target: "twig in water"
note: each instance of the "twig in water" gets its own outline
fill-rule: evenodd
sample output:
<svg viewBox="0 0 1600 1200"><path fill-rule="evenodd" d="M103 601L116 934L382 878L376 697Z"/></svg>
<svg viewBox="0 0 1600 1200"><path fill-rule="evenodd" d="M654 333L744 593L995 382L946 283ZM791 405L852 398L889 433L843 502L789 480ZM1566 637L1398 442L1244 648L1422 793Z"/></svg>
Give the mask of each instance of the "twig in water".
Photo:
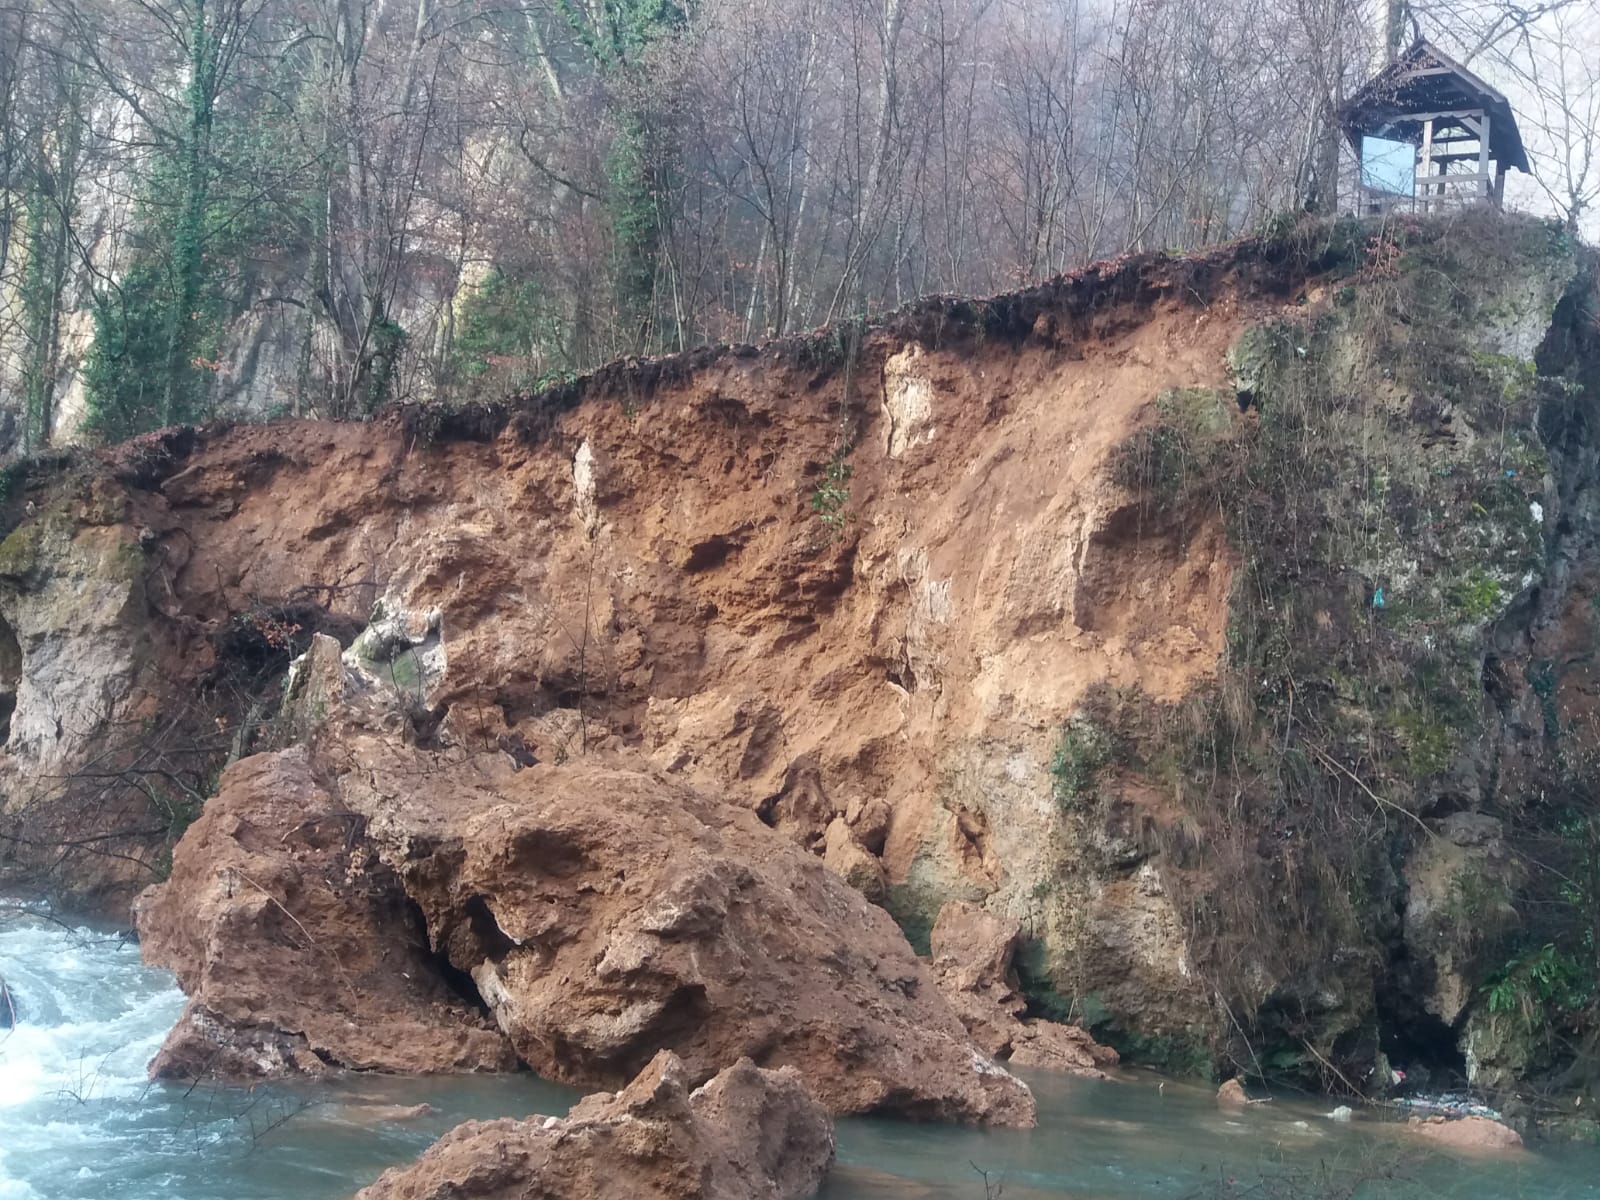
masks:
<svg viewBox="0 0 1600 1200"><path fill-rule="evenodd" d="M1005 1178L1006 1173L1002 1172L998 1180L991 1181L990 1172L982 1168L978 1167L976 1163L969 1160L969 1164L972 1168L982 1179L985 1191L985 1200L997 1200L1003 1193Z"/></svg>

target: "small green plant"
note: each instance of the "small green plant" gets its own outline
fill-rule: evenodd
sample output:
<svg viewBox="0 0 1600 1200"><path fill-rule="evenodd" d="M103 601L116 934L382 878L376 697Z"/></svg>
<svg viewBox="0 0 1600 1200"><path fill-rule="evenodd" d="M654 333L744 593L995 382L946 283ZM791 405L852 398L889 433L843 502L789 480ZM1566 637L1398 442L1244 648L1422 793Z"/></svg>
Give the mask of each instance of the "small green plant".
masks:
<svg viewBox="0 0 1600 1200"><path fill-rule="evenodd" d="M1559 738L1561 730L1560 712L1556 700L1556 679L1554 663L1549 660L1535 660L1525 667L1525 676L1531 689L1540 702L1545 735L1552 740Z"/></svg>
<svg viewBox="0 0 1600 1200"><path fill-rule="evenodd" d="M1488 1010L1492 1016L1514 1022L1521 1031L1530 1036L1537 1036L1566 1017L1583 1009L1593 998L1595 979L1587 977L1578 961L1551 942L1509 960L1482 988Z"/></svg>
<svg viewBox="0 0 1600 1200"><path fill-rule="evenodd" d="M853 473L853 466L846 460L847 450L840 448L832 457L824 469L822 479L811 498L811 509L834 536L838 535L851 518L847 510L849 498L849 482Z"/></svg>
<svg viewBox="0 0 1600 1200"><path fill-rule="evenodd" d="M1451 587L1449 594L1450 605L1463 620L1473 623L1480 623L1496 615L1503 606L1503 596L1500 582L1482 570L1475 568L1464 578Z"/></svg>
<svg viewBox="0 0 1600 1200"><path fill-rule="evenodd" d="M1054 780L1054 792L1059 803L1066 805L1092 796L1103 768L1111 762L1113 755L1112 739L1109 734L1089 717L1079 715L1069 720L1064 727L1049 767Z"/></svg>

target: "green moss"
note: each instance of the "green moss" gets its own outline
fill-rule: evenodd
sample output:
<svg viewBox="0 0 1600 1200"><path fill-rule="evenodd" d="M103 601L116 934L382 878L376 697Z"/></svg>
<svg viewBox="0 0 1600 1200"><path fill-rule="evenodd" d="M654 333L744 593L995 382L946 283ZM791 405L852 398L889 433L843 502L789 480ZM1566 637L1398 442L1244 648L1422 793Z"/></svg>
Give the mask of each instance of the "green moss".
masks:
<svg viewBox="0 0 1600 1200"><path fill-rule="evenodd" d="M134 541L125 541L118 544L112 554L107 573L113 577L132 581L142 577L147 567L147 561L143 550L139 543Z"/></svg>
<svg viewBox="0 0 1600 1200"><path fill-rule="evenodd" d="M1013 962L1027 1005L1027 1016L1068 1024L1075 1024L1091 1031L1109 1027L1116 1023L1118 1017L1093 990L1076 996L1061 991L1050 968L1048 947L1042 938L1027 938L1020 943L1015 953Z"/></svg>
<svg viewBox="0 0 1600 1200"><path fill-rule="evenodd" d="M1356 259L1331 304L1253 326L1228 352L1237 390L1259 412L1259 421L1240 421L1209 391L1162 393L1156 423L1120 448L1116 479L1173 513L1221 513L1238 560L1218 703L1151 718L1137 734L1147 784L1165 787L1199 830L1193 871L1168 878L1193 944L1207 946L1213 979L1247 1027L1261 995L1242 945L1275 945L1279 979L1346 981L1331 992L1358 996L1372 985L1349 947L1365 945L1392 919L1396 861L1415 830L1398 812L1424 802L1482 733L1484 633L1545 570L1545 532L1532 506L1545 503L1550 463L1537 422L1548 384L1529 362L1484 350L1541 323L1548 283L1571 269L1570 249L1535 222L1469 219L1363 227L1340 234ZM1063 738L1061 765L1075 795L1095 776L1081 737ZM1123 1042L1134 1056L1182 1061L1193 1046L1187 1035ZM1213 847L1272 846L1271 868L1218 865ZM1303 1052L1268 1029L1253 1046L1262 1055Z"/></svg>
<svg viewBox="0 0 1600 1200"><path fill-rule="evenodd" d="M1063 728L1049 767L1054 780L1054 793L1058 802L1064 806L1073 805L1093 798L1100 773L1113 759L1114 738L1089 715L1080 713L1072 718Z"/></svg>
<svg viewBox="0 0 1600 1200"><path fill-rule="evenodd" d="M1100 1041L1117 1049L1127 1062L1148 1065L1178 1076L1215 1078L1215 1056L1204 1032L1191 1030L1161 1034L1129 1030L1098 994L1092 991L1075 996L1064 993L1057 986L1049 969L1047 948L1041 939L1026 939L1017 949L1014 962L1030 1016L1083 1026Z"/></svg>
<svg viewBox="0 0 1600 1200"><path fill-rule="evenodd" d="M1157 395L1156 408L1163 421L1194 437L1219 437L1229 432L1235 407L1234 397L1216 388L1194 387L1169 389Z"/></svg>
<svg viewBox="0 0 1600 1200"><path fill-rule="evenodd" d="M41 521L33 521L20 526L0 543L0 578L22 579L32 574L38 564L40 550L44 536L45 524Z"/></svg>
<svg viewBox="0 0 1600 1200"><path fill-rule="evenodd" d="M1472 351L1468 360L1484 388L1491 395L1498 393L1499 398L1506 404L1520 403L1533 397L1538 377L1536 365L1532 362L1510 356L1482 351Z"/></svg>
<svg viewBox="0 0 1600 1200"><path fill-rule="evenodd" d="M421 660L415 647L403 650L386 663L376 664L375 669L398 691L404 694L421 694L423 690L423 672Z"/></svg>
<svg viewBox="0 0 1600 1200"><path fill-rule="evenodd" d="M935 917L929 913L928 899L923 890L908 883L892 885L887 889L884 906L899 926L915 954L925 957L931 954L931 932Z"/></svg>
<svg viewBox="0 0 1600 1200"><path fill-rule="evenodd" d="M1206 1037L1199 1032L1191 1031L1155 1035L1130 1032L1114 1024L1090 1027L1095 1038L1117 1050L1126 1062L1147 1065L1172 1075L1215 1082L1217 1078L1216 1057Z"/></svg>
<svg viewBox="0 0 1600 1200"><path fill-rule="evenodd" d="M1459 742L1457 734L1448 724L1434 719L1428 713L1406 710L1391 714L1391 727L1404 751L1408 775L1414 782L1443 774L1457 758Z"/></svg>

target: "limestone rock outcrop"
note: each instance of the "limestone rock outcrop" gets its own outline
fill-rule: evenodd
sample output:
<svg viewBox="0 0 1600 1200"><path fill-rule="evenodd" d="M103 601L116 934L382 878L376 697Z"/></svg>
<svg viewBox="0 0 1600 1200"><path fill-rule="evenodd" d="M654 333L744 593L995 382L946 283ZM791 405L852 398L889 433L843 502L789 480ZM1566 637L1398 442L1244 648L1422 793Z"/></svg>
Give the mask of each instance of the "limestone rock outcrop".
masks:
<svg viewBox="0 0 1600 1200"><path fill-rule="evenodd" d="M934 978L978 1045L992 1055L1016 1066L1061 1071L1093 1078L1106 1078L1105 1067L1116 1065L1119 1057L1114 1049L1100 1045L1080 1027L1025 1017L1027 1005L1013 962L1021 933L1020 922L998 917L964 901L951 901L941 909L930 936Z"/></svg>
<svg viewBox="0 0 1600 1200"><path fill-rule="evenodd" d="M518 1064L508 1041L468 998L451 989L402 890L362 836L363 818L345 808L314 778L307 753L299 748L242 761L225 773L220 790L174 850L171 878L145 892L135 909L145 961L171 969L191 999L150 1068L155 1077L233 1081L344 1068L408 1073L512 1069Z"/></svg>
<svg viewBox="0 0 1600 1200"><path fill-rule="evenodd" d="M469 1122L453 1130L409 1166L392 1169L358 1194L357 1200L799 1200L814 1193L834 1158L834 1137L829 1117L792 1068L765 1071L744 1058L691 1092L691 1073L677 1056L662 1051L623 1091L587 1096L563 1119L535 1116L528 1119Z"/></svg>

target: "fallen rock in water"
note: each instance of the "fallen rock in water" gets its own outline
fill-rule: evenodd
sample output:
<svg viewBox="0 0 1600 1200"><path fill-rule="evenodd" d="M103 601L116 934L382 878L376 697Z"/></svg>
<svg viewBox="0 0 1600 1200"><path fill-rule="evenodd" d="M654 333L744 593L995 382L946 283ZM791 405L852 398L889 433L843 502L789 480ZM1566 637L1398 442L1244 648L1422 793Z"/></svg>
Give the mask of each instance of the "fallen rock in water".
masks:
<svg viewBox="0 0 1600 1200"><path fill-rule="evenodd" d="M1035 1121L1030 1090L977 1048L892 919L812 855L773 831L751 810L710 798L674 778L586 759L522 766L498 751L464 756L434 751L395 737L380 686L342 661L337 644L319 634L294 675L285 716L329 749L315 764L303 748L241 761L177 848L172 879L144 896L138 915L148 960L175 969L192 1002L153 1068L163 1076L249 1078L342 1066L418 1072L509 1065L517 1057L550 1079L586 1089L623 1087L662 1049L675 1051L696 1084L746 1055L763 1067L794 1066L833 1112L889 1111L921 1119L1018 1126ZM466 994L452 1010L446 982Z"/></svg>
<svg viewBox="0 0 1600 1200"><path fill-rule="evenodd" d="M332 1067L411 1073L515 1069L517 1061L507 1040L470 1001L451 989L429 948L421 922L395 878L361 837L361 821L314 779L306 751L298 749L243 760L225 772L219 789L175 849L169 879L146 890L134 907L145 962L173 970L191 999L150 1068L158 1078L245 1080L295 1073L318 1074Z"/></svg>
<svg viewBox="0 0 1600 1200"><path fill-rule="evenodd" d="M702 1080L744 1055L764 1066L795 1066L816 1095L835 1113L887 1111L922 1119L1023 1126L1035 1121L1029 1089L977 1048L892 919L809 853L767 827L749 810L711 798L670 777L582 760L516 769L502 757L451 765L378 736L355 735L345 744L356 767L345 776L344 794L426 918L430 942L473 981L523 1061L547 1078L581 1087L621 1087L663 1048L680 1055L692 1080Z"/></svg>
<svg viewBox="0 0 1600 1200"><path fill-rule="evenodd" d="M1003 919L966 902L954 901L942 905L930 937L934 976L940 988L978 1045L991 1055L1015 1066L1055 1070L1092 1078L1107 1078L1104 1068L1119 1062L1117 1051L1098 1044L1080 1027L1023 1017L1027 1007L1013 964L1020 933L1020 922Z"/></svg>
<svg viewBox="0 0 1600 1200"><path fill-rule="evenodd" d="M1234 1078L1227 1081L1220 1086L1216 1095L1216 1100L1220 1105L1242 1107L1247 1106L1250 1102L1248 1095L1239 1079Z"/></svg>
<svg viewBox="0 0 1600 1200"><path fill-rule="evenodd" d="M1003 1060L1011 1066L1052 1070L1090 1078L1109 1078L1103 1068L1117 1065L1120 1056L1114 1049L1097 1043L1089 1033L1080 1027L1039 1019L1022 1020L1010 1033L1009 1046Z"/></svg>
<svg viewBox="0 0 1600 1200"><path fill-rule="evenodd" d="M691 1093L689 1070L675 1054L662 1051L621 1093L592 1095L579 1102L565 1119L538 1117L466 1123L447 1134L410 1166L390 1170L357 1195L357 1200L798 1200L814 1193L834 1159L832 1121L793 1068L763 1070L744 1058Z"/></svg>
<svg viewBox="0 0 1600 1200"><path fill-rule="evenodd" d="M1434 1144L1453 1149L1491 1153L1496 1153L1520 1150L1524 1144L1521 1135L1506 1125L1485 1117L1469 1116L1453 1120L1441 1117L1425 1118L1412 1118L1403 1126L1406 1131Z"/></svg>

